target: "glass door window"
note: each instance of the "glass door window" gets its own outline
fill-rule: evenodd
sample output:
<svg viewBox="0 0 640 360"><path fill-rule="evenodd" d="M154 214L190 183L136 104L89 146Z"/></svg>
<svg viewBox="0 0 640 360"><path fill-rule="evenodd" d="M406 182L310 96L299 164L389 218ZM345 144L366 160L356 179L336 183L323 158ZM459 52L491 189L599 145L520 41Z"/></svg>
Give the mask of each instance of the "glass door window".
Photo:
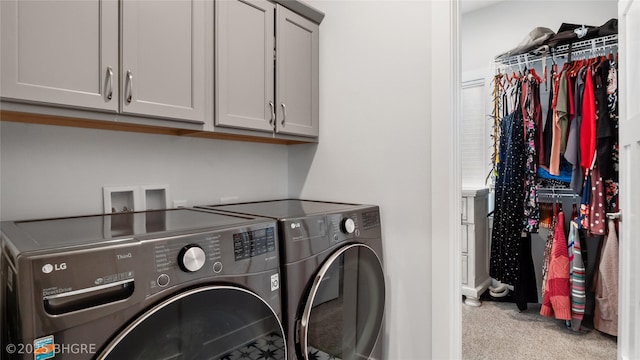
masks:
<svg viewBox="0 0 640 360"><path fill-rule="evenodd" d="M176 359L212 359L217 360L244 359L286 360L286 352L282 326L277 316L268 304L251 292L238 288L222 286L212 286L186 291L166 300L149 310L130 325L116 338L98 358L108 360L134 359L139 360Z"/></svg>
<svg viewBox="0 0 640 360"><path fill-rule="evenodd" d="M352 244L341 249L328 258L321 268L310 289L307 303L303 305L302 316L300 320L300 341L298 349L305 359L339 359L344 360L367 359L375 345L382 323L385 301L385 288L382 264L373 250L364 244Z"/></svg>

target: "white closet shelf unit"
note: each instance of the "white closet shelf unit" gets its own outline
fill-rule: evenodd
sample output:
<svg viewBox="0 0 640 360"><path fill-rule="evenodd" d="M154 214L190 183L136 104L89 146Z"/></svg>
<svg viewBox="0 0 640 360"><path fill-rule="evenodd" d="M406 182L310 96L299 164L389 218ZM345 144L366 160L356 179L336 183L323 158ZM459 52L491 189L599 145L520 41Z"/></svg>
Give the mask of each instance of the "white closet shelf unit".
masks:
<svg viewBox="0 0 640 360"><path fill-rule="evenodd" d="M531 52L500 58L496 58L494 63L497 69L513 68L515 65L522 71L524 66L530 67L532 63L541 61L543 62L548 59L554 60L560 58L567 60L591 57L594 55L600 55L604 56L614 51L617 51L618 41L618 33L606 36L579 41L568 44L564 44L551 48L545 45Z"/></svg>

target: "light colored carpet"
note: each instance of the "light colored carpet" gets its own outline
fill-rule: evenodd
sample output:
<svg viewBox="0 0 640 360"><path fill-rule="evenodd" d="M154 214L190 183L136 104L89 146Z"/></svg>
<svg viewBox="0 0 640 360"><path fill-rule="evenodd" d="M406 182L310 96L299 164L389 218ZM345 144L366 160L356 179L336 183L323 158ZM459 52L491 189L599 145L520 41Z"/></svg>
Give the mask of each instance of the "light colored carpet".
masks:
<svg viewBox="0 0 640 360"><path fill-rule="evenodd" d="M565 328L564 321L539 316L540 304L529 304L528 310L520 313L514 303L483 301L481 307L472 307L462 304L462 351L463 359L520 360L549 360L553 359L570 360L604 360L608 359L615 360L617 356L617 345L616 338L593 330L587 333L577 333Z"/></svg>

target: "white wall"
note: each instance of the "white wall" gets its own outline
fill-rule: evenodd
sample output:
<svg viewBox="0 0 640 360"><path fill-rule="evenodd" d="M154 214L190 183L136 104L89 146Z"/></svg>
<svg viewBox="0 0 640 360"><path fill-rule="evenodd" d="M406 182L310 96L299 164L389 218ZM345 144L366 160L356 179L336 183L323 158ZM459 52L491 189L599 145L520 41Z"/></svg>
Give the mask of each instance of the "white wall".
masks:
<svg viewBox="0 0 640 360"><path fill-rule="evenodd" d="M388 302L384 335L386 360L414 360L449 357L454 325L451 315L461 299L451 299L450 288L457 286L450 273L452 258L451 245L457 237L448 232L449 206L459 203L452 188L460 182L450 181L448 166L451 154L451 122L448 90L452 85L449 80L449 34L448 1L341 1L315 0L308 3L326 13L320 36L320 144L285 146L220 141L6 123L1 124L1 215L2 220L102 212L101 186L168 182L174 199L187 199L190 204L217 202L220 196L241 195L240 200L290 196L377 204L381 206ZM439 226L431 227L434 218Z"/></svg>
<svg viewBox="0 0 640 360"><path fill-rule="evenodd" d="M87 129L2 122L0 126L0 177L0 216L2 220L14 220L73 215L103 213L102 186L168 184L173 199L187 200L189 205L218 203L220 197L240 196L240 200L247 200L286 197L288 193L287 165L287 147L283 145L249 143Z"/></svg>
<svg viewBox="0 0 640 360"><path fill-rule="evenodd" d="M320 41L320 144L295 146L289 148L291 193L305 198L379 204L381 208L388 303L385 333L386 359L416 360L431 358L431 278L430 189L431 185L430 136L430 2L423 1L308 1L312 5L327 14L321 26Z"/></svg>
<svg viewBox="0 0 640 360"><path fill-rule="evenodd" d="M462 52L461 65L463 73L480 69L490 69L495 56L505 52L515 47L536 27L547 27L556 33L562 23L582 24L595 26L599 26L612 18L617 18L617 0L590 0L584 1L568 0L552 1L514 0L501 2L478 10L463 14L461 24L461 46Z"/></svg>

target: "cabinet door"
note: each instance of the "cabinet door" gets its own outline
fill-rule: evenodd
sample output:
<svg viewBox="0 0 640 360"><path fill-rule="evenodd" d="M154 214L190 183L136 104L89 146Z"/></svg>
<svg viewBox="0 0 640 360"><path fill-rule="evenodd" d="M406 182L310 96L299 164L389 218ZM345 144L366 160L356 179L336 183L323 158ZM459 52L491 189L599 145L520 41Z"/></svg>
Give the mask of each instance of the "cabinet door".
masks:
<svg viewBox="0 0 640 360"><path fill-rule="evenodd" d="M228 1L216 1L216 54L215 58L216 80L215 102L216 114L215 121L216 125L268 131L273 131L275 115L274 82L274 4L263 0L230 0Z"/></svg>
<svg viewBox="0 0 640 360"><path fill-rule="evenodd" d="M0 94L3 98L113 111L118 111L118 2L114 0L58 1L29 1L1 0L0 4L1 22L1 69Z"/></svg>
<svg viewBox="0 0 640 360"><path fill-rule="evenodd" d="M203 123L205 118L205 7L205 2L200 0L153 0L137 1L123 0L122 5L122 68L121 75L122 113L170 118Z"/></svg>
<svg viewBox="0 0 640 360"><path fill-rule="evenodd" d="M318 25L296 14L278 4L277 9L276 36L277 52L276 67L276 93L278 98L277 113L277 132L281 133L314 136L318 136L319 104L319 68L318 64L319 38L319 29Z"/></svg>

